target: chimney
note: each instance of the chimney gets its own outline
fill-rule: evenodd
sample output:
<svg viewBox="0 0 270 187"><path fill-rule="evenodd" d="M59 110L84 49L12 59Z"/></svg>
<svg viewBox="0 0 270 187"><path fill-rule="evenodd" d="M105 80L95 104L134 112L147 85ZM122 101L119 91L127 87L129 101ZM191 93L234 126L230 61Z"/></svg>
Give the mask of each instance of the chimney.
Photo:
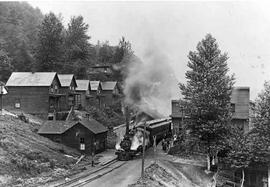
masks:
<svg viewBox="0 0 270 187"><path fill-rule="evenodd" d="M125 114L126 128L126 135L130 134L129 133L129 125L130 121L129 123L130 118L129 120L130 117L129 114L130 116L128 106L125 106L125 112L124 110Z"/></svg>

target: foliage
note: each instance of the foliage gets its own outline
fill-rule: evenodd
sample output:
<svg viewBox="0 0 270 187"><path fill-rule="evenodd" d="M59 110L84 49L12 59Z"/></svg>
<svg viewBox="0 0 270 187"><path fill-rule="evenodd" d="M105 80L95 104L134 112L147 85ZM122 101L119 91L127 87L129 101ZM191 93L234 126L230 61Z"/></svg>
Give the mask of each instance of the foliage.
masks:
<svg viewBox="0 0 270 187"><path fill-rule="evenodd" d="M38 26L43 18L43 16L39 9L35 9L25 2L0 2L0 49L6 52L10 59L10 63L15 71L30 71L32 67L34 51L37 43Z"/></svg>
<svg viewBox="0 0 270 187"><path fill-rule="evenodd" d="M231 167L237 169L241 168L242 169L248 167L251 162L252 157L251 144L253 144L252 140L251 142L249 134L244 134L241 129L232 126L230 130L230 135L228 143L228 150L229 150L225 158L225 163L229 165Z"/></svg>
<svg viewBox="0 0 270 187"><path fill-rule="evenodd" d="M39 33L38 36L38 43L36 57L37 67L36 67L38 71L57 71L61 69L60 64L60 63L63 59L63 40L64 42L63 34L64 28L62 24L61 19L51 12L49 14L45 15L45 17L40 27Z"/></svg>
<svg viewBox="0 0 270 187"><path fill-rule="evenodd" d="M112 63L114 55L115 47L113 47L109 45L109 41L107 41L101 44L99 42L97 45L98 61L101 64L108 64Z"/></svg>
<svg viewBox="0 0 270 187"><path fill-rule="evenodd" d="M254 143L250 146L253 152L253 156L252 161L254 162L261 163L266 164L264 163L270 164L270 111L270 82L265 82L264 87L264 89L258 96L255 103L255 119L253 120L254 126L254 127L249 134L250 140Z"/></svg>
<svg viewBox="0 0 270 187"><path fill-rule="evenodd" d="M88 106L86 109L86 110L90 115L92 118L103 124L108 127L114 127L125 123L125 120L122 114L123 113L117 113L119 112L119 108L118 104L117 104L104 108L100 108L93 106Z"/></svg>
<svg viewBox="0 0 270 187"><path fill-rule="evenodd" d="M68 26L66 34L64 47L65 49L65 62L64 67L63 69L64 73L74 73L77 77L81 78L85 78L86 77L86 73L88 62L89 61L91 61L90 56L91 55L90 50L90 45L88 41L91 37L87 35L88 28L89 28L88 24L84 23L83 21L83 17L81 16L77 16L79 17L72 17Z"/></svg>
<svg viewBox="0 0 270 187"><path fill-rule="evenodd" d="M130 62L131 64L131 59L133 56L134 55L131 47L131 43L128 41L127 41L123 36L119 42L119 45L117 46L115 51L114 56L113 63L114 61L113 72L113 77L114 79L119 81L123 81L125 77L127 72L127 68L129 64Z"/></svg>
<svg viewBox="0 0 270 187"><path fill-rule="evenodd" d="M235 77L227 75L229 70L227 66L227 54L222 54L215 39L209 33L197 46L197 51L190 52L188 56L189 59L188 66L191 70L186 72L187 84L180 84L180 89L185 99L190 103L191 111L191 122L188 127L191 129L191 134L199 142L204 142L206 153L214 155L226 145L226 139L228 132L229 123L231 118L230 107L230 97Z"/></svg>
<svg viewBox="0 0 270 187"><path fill-rule="evenodd" d="M6 52L2 50L0 50L0 79L6 81L7 81L7 80L11 73L13 69L13 66L11 64L11 60L8 56Z"/></svg>
<svg viewBox="0 0 270 187"><path fill-rule="evenodd" d="M266 122L270 120L270 82L265 82L264 85L264 90L259 94L257 100L256 98L255 107L255 113L256 117L255 120L263 121Z"/></svg>

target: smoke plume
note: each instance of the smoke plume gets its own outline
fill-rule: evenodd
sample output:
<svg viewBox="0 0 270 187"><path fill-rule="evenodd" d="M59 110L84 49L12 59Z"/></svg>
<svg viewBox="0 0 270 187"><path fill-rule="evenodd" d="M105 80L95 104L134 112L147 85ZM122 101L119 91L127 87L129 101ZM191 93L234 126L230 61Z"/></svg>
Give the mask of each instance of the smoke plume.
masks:
<svg viewBox="0 0 270 187"><path fill-rule="evenodd" d="M129 106L133 107L139 111L144 112L150 115L155 118L165 117L169 115L171 111L171 99L176 98L178 94L179 90L177 85L178 83L170 66L168 58L153 46L148 49L142 57L142 60L135 57L131 57L131 61L129 64L124 86L125 101Z"/></svg>

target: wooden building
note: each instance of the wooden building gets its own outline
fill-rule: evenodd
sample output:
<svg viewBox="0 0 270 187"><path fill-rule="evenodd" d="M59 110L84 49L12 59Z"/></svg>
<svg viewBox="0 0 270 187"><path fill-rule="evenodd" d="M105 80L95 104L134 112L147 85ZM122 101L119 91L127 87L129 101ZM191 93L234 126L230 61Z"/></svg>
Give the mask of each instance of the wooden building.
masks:
<svg viewBox="0 0 270 187"><path fill-rule="evenodd" d="M244 132L248 132L249 130L249 123L250 99L250 91L249 87L236 87L232 90L231 101L231 107L233 115L232 118L232 123L240 127Z"/></svg>
<svg viewBox="0 0 270 187"><path fill-rule="evenodd" d="M87 154L103 152L106 148L107 131L109 130L105 127L94 119L83 119L79 121L46 121L39 130L38 133L39 134L52 140L56 142L61 143L68 146L76 149Z"/></svg>
<svg viewBox="0 0 270 187"><path fill-rule="evenodd" d="M89 80L76 80L78 88L77 86L76 90L77 94L75 99L76 107L77 108L84 108L90 104L89 102L91 97L94 97L90 95L90 89L91 91L90 82Z"/></svg>
<svg viewBox="0 0 270 187"><path fill-rule="evenodd" d="M66 96L62 97L61 96L60 102L60 106L61 110L66 111L70 110L71 108L71 107L75 106L75 100L76 90L77 84L75 78L73 74L58 74L59 79L61 84L60 92Z"/></svg>
<svg viewBox="0 0 270 187"><path fill-rule="evenodd" d="M112 67L111 65L94 65L96 66L91 66L88 70L88 79L91 80L101 80L99 81L111 80L113 76Z"/></svg>
<svg viewBox="0 0 270 187"><path fill-rule="evenodd" d="M119 101L120 97L120 89L118 83L115 81L105 81L107 82L102 82L100 83L101 87L101 96L102 94L101 101L101 106L104 107L109 106Z"/></svg>
<svg viewBox="0 0 270 187"><path fill-rule="evenodd" d="M100 107L101 105L101 96L102 98L101 91L102 89L101 88L100 81L90 81L90 89L91 87L90 93L91 97L89 102L91 103L89 104L95 106Z"/></svg>
<svg viewBox="0 0 270 187"><path fill-rule="evenodd" d="M186 114L187 107L186 106L184 102L185 101L179 100L172 100L171 103L172 108L172 112L171 116L172 120L173 132L174 134L178 134L183 126L184 122L188 117Z"/></svg>
<svg viewBox="0 0 270 187"><path fill-rule="evenodd" d="M58 76L56 72L13 72L7 81L6 86L8 90L8 94L3 96L3 107L8 110L17 113L25 112L31 114L36 115L45 119L50 115L55 116L55 114L61 110L59 102L60 98L64 95L60 93L61 85Z"/></svg>
<svg viewBox="0 0 270 187"><path fill-rule="evenodd" d="M249 129L249 122L250 98L249 87L234 87L232 91L231 100L232 120L232 124L238 125L239 127L243 129L244 132L247 132ZM181 100L173 100L171 101L172 111L172 115L171 113L173 128L174 126L174 133L178 133L181 128L183 124L189 117L189 113L190 113L189 109L188 104Z"/></svg>

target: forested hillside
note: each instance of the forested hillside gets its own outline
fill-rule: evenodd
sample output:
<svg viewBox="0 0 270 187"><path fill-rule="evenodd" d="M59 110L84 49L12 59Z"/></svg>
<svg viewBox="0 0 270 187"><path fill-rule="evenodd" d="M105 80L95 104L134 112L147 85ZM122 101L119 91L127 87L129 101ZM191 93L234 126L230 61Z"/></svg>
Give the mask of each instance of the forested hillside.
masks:
<svg viewBox="0 0 270 187"><path fill-rule="evenodd" d="M103 42L91 43L91 37L89 34L89 25L85 23L83 17L79 15L72 16L66 28L63 24L62 18L51 12L44 16L39 9L35 9L25 2L0 2L0 80L6 81L12 71L56 71L60 73L73 73L78 78L87 78L87 74L89 67L97 65L121 65L113 71L113 79L122 80L122 75L121 70L122 64L126 62L128 57L132 54L131 45L124 37L120 39L118 46L111 46L108 41Z"/></svg>
<svg viewBox="0 0 270 187"><path fill-rule="evenodd" d="M10 71L28 71L31 67L34 60L34 55L36 44L37 46L38 28L39 24L42 22L43 16L39 9L35 9L28 4L24 2L0 2L0 66L0 73L1 77L4 81L8 78Z"/></svg>

